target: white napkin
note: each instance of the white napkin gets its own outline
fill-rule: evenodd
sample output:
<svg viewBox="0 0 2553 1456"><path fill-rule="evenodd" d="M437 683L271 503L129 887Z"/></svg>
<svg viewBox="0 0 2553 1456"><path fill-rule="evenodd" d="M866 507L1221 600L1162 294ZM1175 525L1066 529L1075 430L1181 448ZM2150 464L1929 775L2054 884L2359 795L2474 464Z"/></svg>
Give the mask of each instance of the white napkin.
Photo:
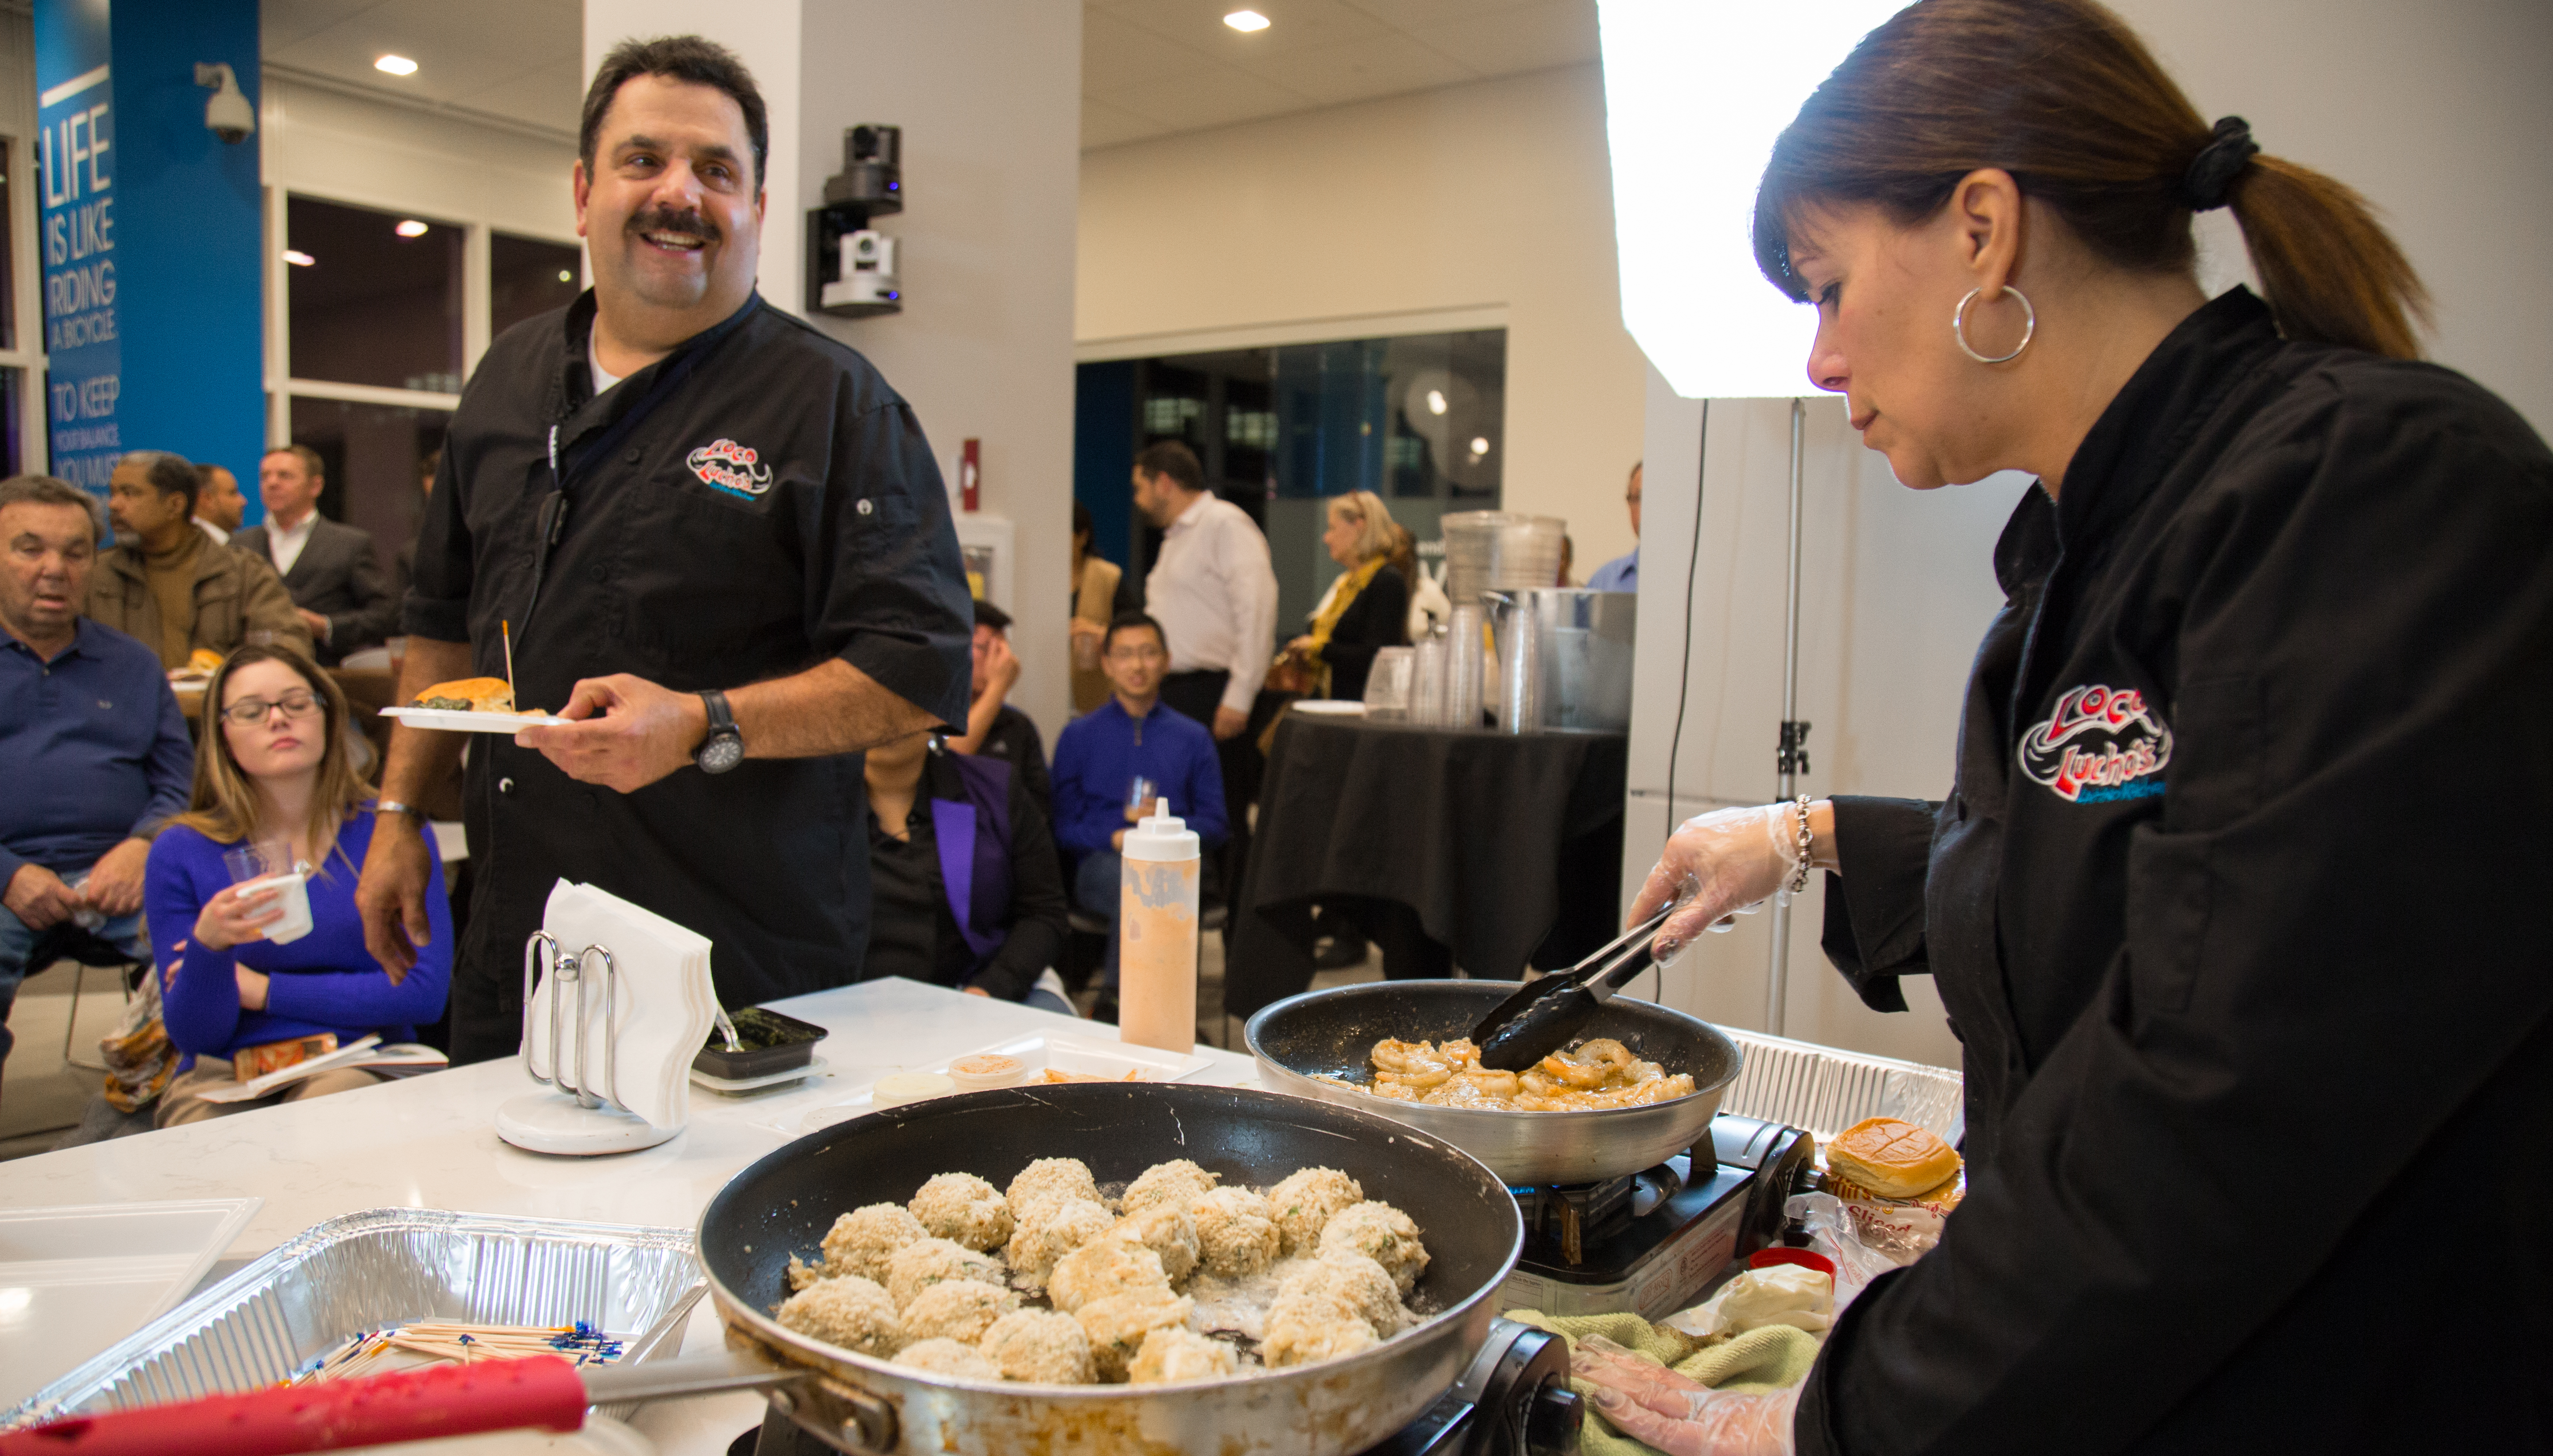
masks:
<svg viewBox="0 0 2553 1456"><path fill-rule="evenodd" d="M707 1039L717 1006L710 976L711 942L698 934L605 891L561 879L554 886L545 908L544 929L559 942L562 961L593 946L610 949L613 970L608 978L601 953L584 958L585 1085L594 1095L665 1129L688 1121L689 1064ZM536 1077L549 1076L553 979L545 974L533 994L529 1033L521 1054L525 1068ZM576 1038L562 1033L556 1076L564 1087L577 1084ZM573 1023L577 992L572 982L565 990L564 1015ZM606 979L611 984L610 1023L606 1026Z"/></svg>

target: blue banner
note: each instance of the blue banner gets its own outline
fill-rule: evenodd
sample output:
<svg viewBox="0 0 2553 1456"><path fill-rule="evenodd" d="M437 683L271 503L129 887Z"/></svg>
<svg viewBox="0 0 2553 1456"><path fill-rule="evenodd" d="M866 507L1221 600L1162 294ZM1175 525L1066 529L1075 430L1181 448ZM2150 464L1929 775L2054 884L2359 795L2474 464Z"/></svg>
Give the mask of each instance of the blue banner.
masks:
<svg viewBox="0 0 2553 1456"><path fill-rule="evenodd" d="M37 7L38 158L41 184L45 345L49 358L49 418L53 473L103 498L114 462L124 450L117 410L121 390L121 332L117 307L114 115L108 0L51 0Z"/></svg>

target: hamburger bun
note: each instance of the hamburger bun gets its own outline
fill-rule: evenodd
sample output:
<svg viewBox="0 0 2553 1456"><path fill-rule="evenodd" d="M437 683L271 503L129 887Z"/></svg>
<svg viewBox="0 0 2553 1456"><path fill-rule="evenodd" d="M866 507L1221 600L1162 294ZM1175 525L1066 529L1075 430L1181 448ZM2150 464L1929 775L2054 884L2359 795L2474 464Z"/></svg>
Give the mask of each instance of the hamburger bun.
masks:
<svg viewBox="0 0 2553 1456"><path fill-rule="evenodd" d="M1849 1127L1827 1147L1830 1174L1885 1198L1904 1199L1933 1190L1956 1176L1962 1165L1959 1156L1942 1138L1918 1125L1894 1118L1874 1117Z"/></svg>
<svg viewBox="0 0 2553 1456"><path fill-rule="evenodd" d="M502 678L480 677L434 684L417 695L410 706L425 709L516 714L511 689Z"/></svg>
<svg viewBox="0 0 2553 1456"><path fill-rule="evenodd" d="M197 648L191 652L184 671L207 675L217 671L225 660L223 654L207 648Z"/></svg>

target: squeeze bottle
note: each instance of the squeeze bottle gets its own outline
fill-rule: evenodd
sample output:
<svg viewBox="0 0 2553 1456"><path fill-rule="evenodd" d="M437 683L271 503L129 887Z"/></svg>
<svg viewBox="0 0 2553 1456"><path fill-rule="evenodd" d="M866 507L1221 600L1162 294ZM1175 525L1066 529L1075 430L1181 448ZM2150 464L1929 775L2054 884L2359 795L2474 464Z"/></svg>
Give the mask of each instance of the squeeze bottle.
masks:
<svg viewBox="0 0 2553 1456"><path fill-rule="evenodd" d="M1120 1042L1189 1055L1195 1046L1197 972L1199 941L1200 839L1183 821L1168 814L1166 798L1161 798L1152 817L1137 821L1126 833L1121 849L1120 959Z"/></svg>

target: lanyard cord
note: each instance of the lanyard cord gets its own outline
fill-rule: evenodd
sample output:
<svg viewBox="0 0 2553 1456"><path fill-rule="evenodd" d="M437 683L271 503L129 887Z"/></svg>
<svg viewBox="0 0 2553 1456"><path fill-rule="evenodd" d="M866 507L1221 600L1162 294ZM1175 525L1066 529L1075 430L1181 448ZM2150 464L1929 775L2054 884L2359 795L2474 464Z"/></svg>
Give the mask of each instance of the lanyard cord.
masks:
<svg viewBox="0 0 2553 1456"><path fill-rule="evenodd" d="M554 489L541 505L530 592L522 618L527 628L539 601L548 561L565 535L572 497L569 492L618 449L636 427L675 392L701 360L760 306L757 293L751 303L700 338L652 382L646 393L628 407L592 444L577 452L563 472L560 457L560 425L554 421L548 429L547 458Z"/></svg>

